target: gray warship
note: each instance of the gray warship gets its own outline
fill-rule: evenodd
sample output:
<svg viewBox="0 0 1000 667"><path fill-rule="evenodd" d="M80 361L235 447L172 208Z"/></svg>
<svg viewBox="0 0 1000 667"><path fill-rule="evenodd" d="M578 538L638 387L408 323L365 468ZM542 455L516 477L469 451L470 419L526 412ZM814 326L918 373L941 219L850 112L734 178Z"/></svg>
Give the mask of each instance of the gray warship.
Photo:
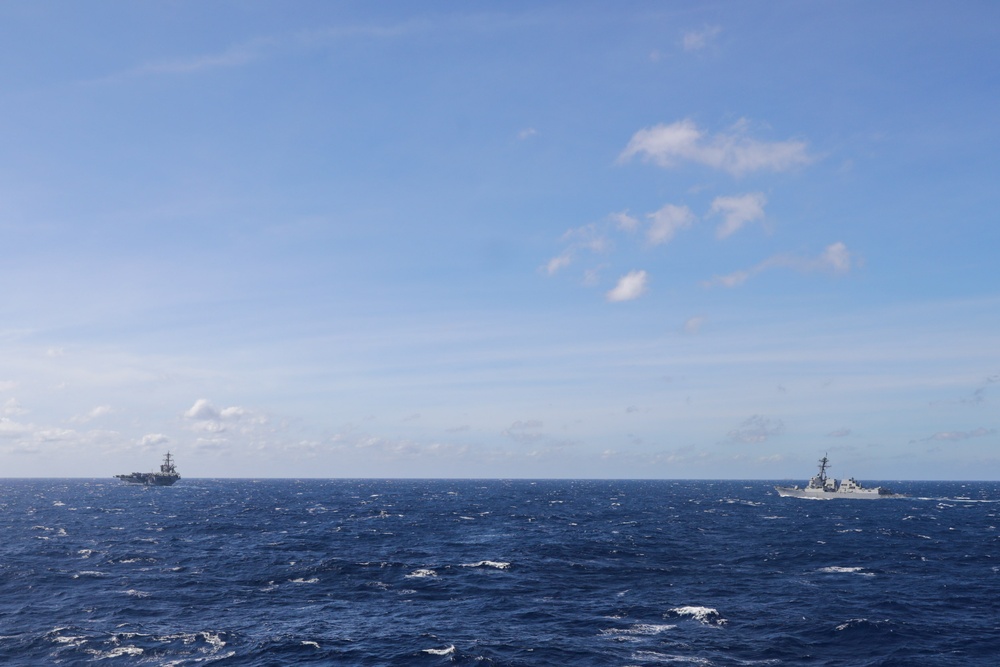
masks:
<svg viewBox="0 0 1000 667"><path fill-rule="evenodd" d="M177 471L170 453L167 452L161 465L159 472L135 472L128 474L123 474L115 475L116 478L129 483L151 486L170 486L180 479L180 475Z"/></svg>
<svg viewBox="0 0 1000 667"><path fill-rule="evenodd" d="M788 497L818 499L879 499L900 498L907 497L902 494L897 494L886 488L882 487L866 488L852 478L840 481L826 475L826 471L829 466L828 458L825 454L819 462L819 473L810 479L808 484L804 489L797 486L786 487L782 486L774 486L781 497Z"/></svg>

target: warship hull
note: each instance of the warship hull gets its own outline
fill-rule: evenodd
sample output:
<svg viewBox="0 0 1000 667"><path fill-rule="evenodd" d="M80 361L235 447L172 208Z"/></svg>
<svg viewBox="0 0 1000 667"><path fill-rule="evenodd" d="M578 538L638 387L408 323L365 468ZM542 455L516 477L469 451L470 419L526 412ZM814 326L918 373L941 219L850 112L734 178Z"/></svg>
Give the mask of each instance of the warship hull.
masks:
<svg viewBox="0 0 1000 667"><path fill-rule="evenodd" d="M876 500L881 499L902 498L906 495L892 493L880 488L866 489L860 492L856 491L848 492L829 491L818 489L805 489L797 487L788 487L776 486L775 489L781 497L787 497L826 500L835 499Z"/></svg>
<svg viewBox="0 0 1000 667"><path fill-rule="evenodd" d="M825 455L819 462L819 473L811 478L807 486L803 488L796 486L774 486L780 497L787 497L824 500L833 499L873 500L899 498L904 498L906 495L893 493L888 489L881 487L867 488L853 478L846 479L841 481L827 476L826 471L829 466L829 459Z"/></svg>
<svg viewBox="0 0 1000 667"><path fill-rule="evenodd" d="M174 475L154 473L132 473L128 474L115 475L116 478L128 483L145 485L150 486L170 486L180 479L180 475Z"/></svg>
<svg viewBox="0 0 1000 667"><path fill-rule="evenodd" d="M170 486L180 479L180 475L177 471L170 453L168 451L161 466L159 472L135 472L128 474L115 475L116 478L128 483L149 486Z"/></svg>

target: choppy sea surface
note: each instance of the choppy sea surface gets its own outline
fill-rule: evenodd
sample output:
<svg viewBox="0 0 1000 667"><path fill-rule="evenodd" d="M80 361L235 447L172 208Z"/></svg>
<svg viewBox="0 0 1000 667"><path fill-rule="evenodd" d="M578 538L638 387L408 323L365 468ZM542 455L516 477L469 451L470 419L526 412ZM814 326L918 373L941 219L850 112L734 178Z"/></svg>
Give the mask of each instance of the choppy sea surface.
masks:
<svg viewBox="0 0 1000 667"><path fill-rule="evenodd" d="M806 500L777 497L771 483L758 481L244 480L184 479L171 488L150 488L106 480L0 480L0 664L243 665L568 665L631 666L662 665L1000 665L1000 483L892 483L911 498L878 501Z"/></svg>

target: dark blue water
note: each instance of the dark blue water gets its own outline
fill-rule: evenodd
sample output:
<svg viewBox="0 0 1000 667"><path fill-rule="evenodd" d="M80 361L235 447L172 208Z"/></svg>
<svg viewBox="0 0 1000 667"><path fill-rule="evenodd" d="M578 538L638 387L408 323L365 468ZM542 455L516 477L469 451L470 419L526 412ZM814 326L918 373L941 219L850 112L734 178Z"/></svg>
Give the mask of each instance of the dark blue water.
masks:
<svg viewBox="0 0 1000 667"><path fill-rule="evenodd" d="M780 498L763 482L566 481L269 481L184 479L172 488L149 488L92 480L0 480L0 663L7 665L79 664L168 665L907 665L997 665L1000 652L1000 483L913 483L892 485L913 498L881 501L816 501Z"/></svg>

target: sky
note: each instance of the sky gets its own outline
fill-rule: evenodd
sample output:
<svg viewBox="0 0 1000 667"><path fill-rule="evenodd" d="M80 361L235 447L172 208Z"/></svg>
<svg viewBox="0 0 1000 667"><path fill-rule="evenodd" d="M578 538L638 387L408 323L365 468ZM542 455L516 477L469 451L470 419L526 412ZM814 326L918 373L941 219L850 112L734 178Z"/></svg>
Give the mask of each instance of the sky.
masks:
<svg viewBox="0 0 1000 667"><path fill-rule="evenodd" d="M98 477L154 468L169 449L183 477L373 477L807 479L828 452L834 476L867 479L1000 479L1000 4L993 2L420 2L13 2L0 10L0 477Z"/></svg>

